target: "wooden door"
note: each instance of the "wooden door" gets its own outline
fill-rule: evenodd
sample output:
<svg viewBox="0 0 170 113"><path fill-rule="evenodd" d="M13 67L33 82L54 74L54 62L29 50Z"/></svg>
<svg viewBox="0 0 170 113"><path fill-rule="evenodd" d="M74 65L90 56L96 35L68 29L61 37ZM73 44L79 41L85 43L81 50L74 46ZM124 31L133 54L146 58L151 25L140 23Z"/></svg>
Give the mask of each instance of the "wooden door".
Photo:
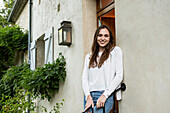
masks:
<svg viewBox="0 0 170 113"><path fill-rule="evenodd" d="M111 30L113 35L115 39L116 40L115 36L116 38L115 30L115 18L109 17L102 17L101 19L102 25L104 25L108 26L110 30Z"/></svg>

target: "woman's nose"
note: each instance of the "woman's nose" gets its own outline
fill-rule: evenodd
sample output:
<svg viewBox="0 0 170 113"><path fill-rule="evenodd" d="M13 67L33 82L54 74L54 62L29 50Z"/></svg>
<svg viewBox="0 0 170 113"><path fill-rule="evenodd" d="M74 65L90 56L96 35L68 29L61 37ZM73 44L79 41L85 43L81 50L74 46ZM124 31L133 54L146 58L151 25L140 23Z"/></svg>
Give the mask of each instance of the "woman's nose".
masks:
<svg viewBox="0 0 170 113"><path fill-rule="evenodd" d="M101 38L103 41L105 37L103 36Z"/></svg>

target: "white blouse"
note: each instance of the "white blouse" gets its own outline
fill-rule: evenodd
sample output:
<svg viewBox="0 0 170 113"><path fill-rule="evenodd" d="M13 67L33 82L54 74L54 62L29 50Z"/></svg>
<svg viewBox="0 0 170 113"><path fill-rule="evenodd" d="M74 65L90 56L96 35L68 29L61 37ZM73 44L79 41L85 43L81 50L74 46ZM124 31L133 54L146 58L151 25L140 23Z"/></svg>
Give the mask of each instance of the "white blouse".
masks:
<svg viewBox="0 0 170 113"><path fill-rule="evenodd" d="M123 68L122 57L122 53L121 49L117 46L110 52L110 54L108 58L99 69L98 67L93 68L89 68L89 60L91 53L87 54L85 58L85 60L83 72L82 77L82 85L84 93L86 97L90 94L91 91L100 91L104 90L104 94L107 99L111 94L113 92L118 88L120 87L120 83L122 82L123 78ZM121 98L121 93L122 92L118 91L116 97L117 95L117 100L120 100ZM102 53L100 51L99 53L99 57L100 57Z"/></svg>

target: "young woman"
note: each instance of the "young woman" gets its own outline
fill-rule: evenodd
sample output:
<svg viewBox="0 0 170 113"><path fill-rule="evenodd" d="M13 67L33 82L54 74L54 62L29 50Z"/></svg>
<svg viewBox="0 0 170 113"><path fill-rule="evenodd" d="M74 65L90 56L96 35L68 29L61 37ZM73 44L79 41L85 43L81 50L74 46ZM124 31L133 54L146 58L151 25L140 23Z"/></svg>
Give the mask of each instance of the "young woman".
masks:
<svg viewBox="0 0 170 113"><path fill-rule="evenodd" d="M110 113L108 112L112 109L113 103L113 96L112 92L114 92L119 86L123 78L123 70L122 57L122 53L121 49L117 46L114 45L114 39L111 31L107 26L103 25L96 30L92 46L92 52L86 55L82 77L82 85L85 96L84 103L85 110L92 106L94 109L95 113L103 113L103 109L100 108L105 107L105 113ZM91 113L91 110L89 110L88 113ZM120 95L115 95L118 96Z"/></svg>

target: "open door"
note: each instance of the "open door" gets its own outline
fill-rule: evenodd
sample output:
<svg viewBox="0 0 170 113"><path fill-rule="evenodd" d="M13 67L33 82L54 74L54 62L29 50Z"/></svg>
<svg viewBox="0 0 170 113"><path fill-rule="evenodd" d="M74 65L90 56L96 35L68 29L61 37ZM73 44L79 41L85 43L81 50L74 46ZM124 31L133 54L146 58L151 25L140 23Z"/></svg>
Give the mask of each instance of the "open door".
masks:
<svg viewBox="0 0 170 113"><path fill-rule="evenodd" d="M116 46L116 37L115 22L115 0L97 0L97 26L104 25L108 26L110 30L111 30L114 37L115 43ZM116 102L113 104L116 104L116 109L115 109L117 112L115 113L119 113L118 104L118 102L115 97ZM113 108L110 112L110 113L114 113L114 108L113 106Z"/></svg>
<svg viewBox="0 0 170 113"><path fill-rule="evenodd" d="M115 43L116 46L116 40L115 25L115 4L114 0L97 0L97 16L98 26L103 25L104 25L108 26L110 30L111 30L114 37Z"/></svg>

